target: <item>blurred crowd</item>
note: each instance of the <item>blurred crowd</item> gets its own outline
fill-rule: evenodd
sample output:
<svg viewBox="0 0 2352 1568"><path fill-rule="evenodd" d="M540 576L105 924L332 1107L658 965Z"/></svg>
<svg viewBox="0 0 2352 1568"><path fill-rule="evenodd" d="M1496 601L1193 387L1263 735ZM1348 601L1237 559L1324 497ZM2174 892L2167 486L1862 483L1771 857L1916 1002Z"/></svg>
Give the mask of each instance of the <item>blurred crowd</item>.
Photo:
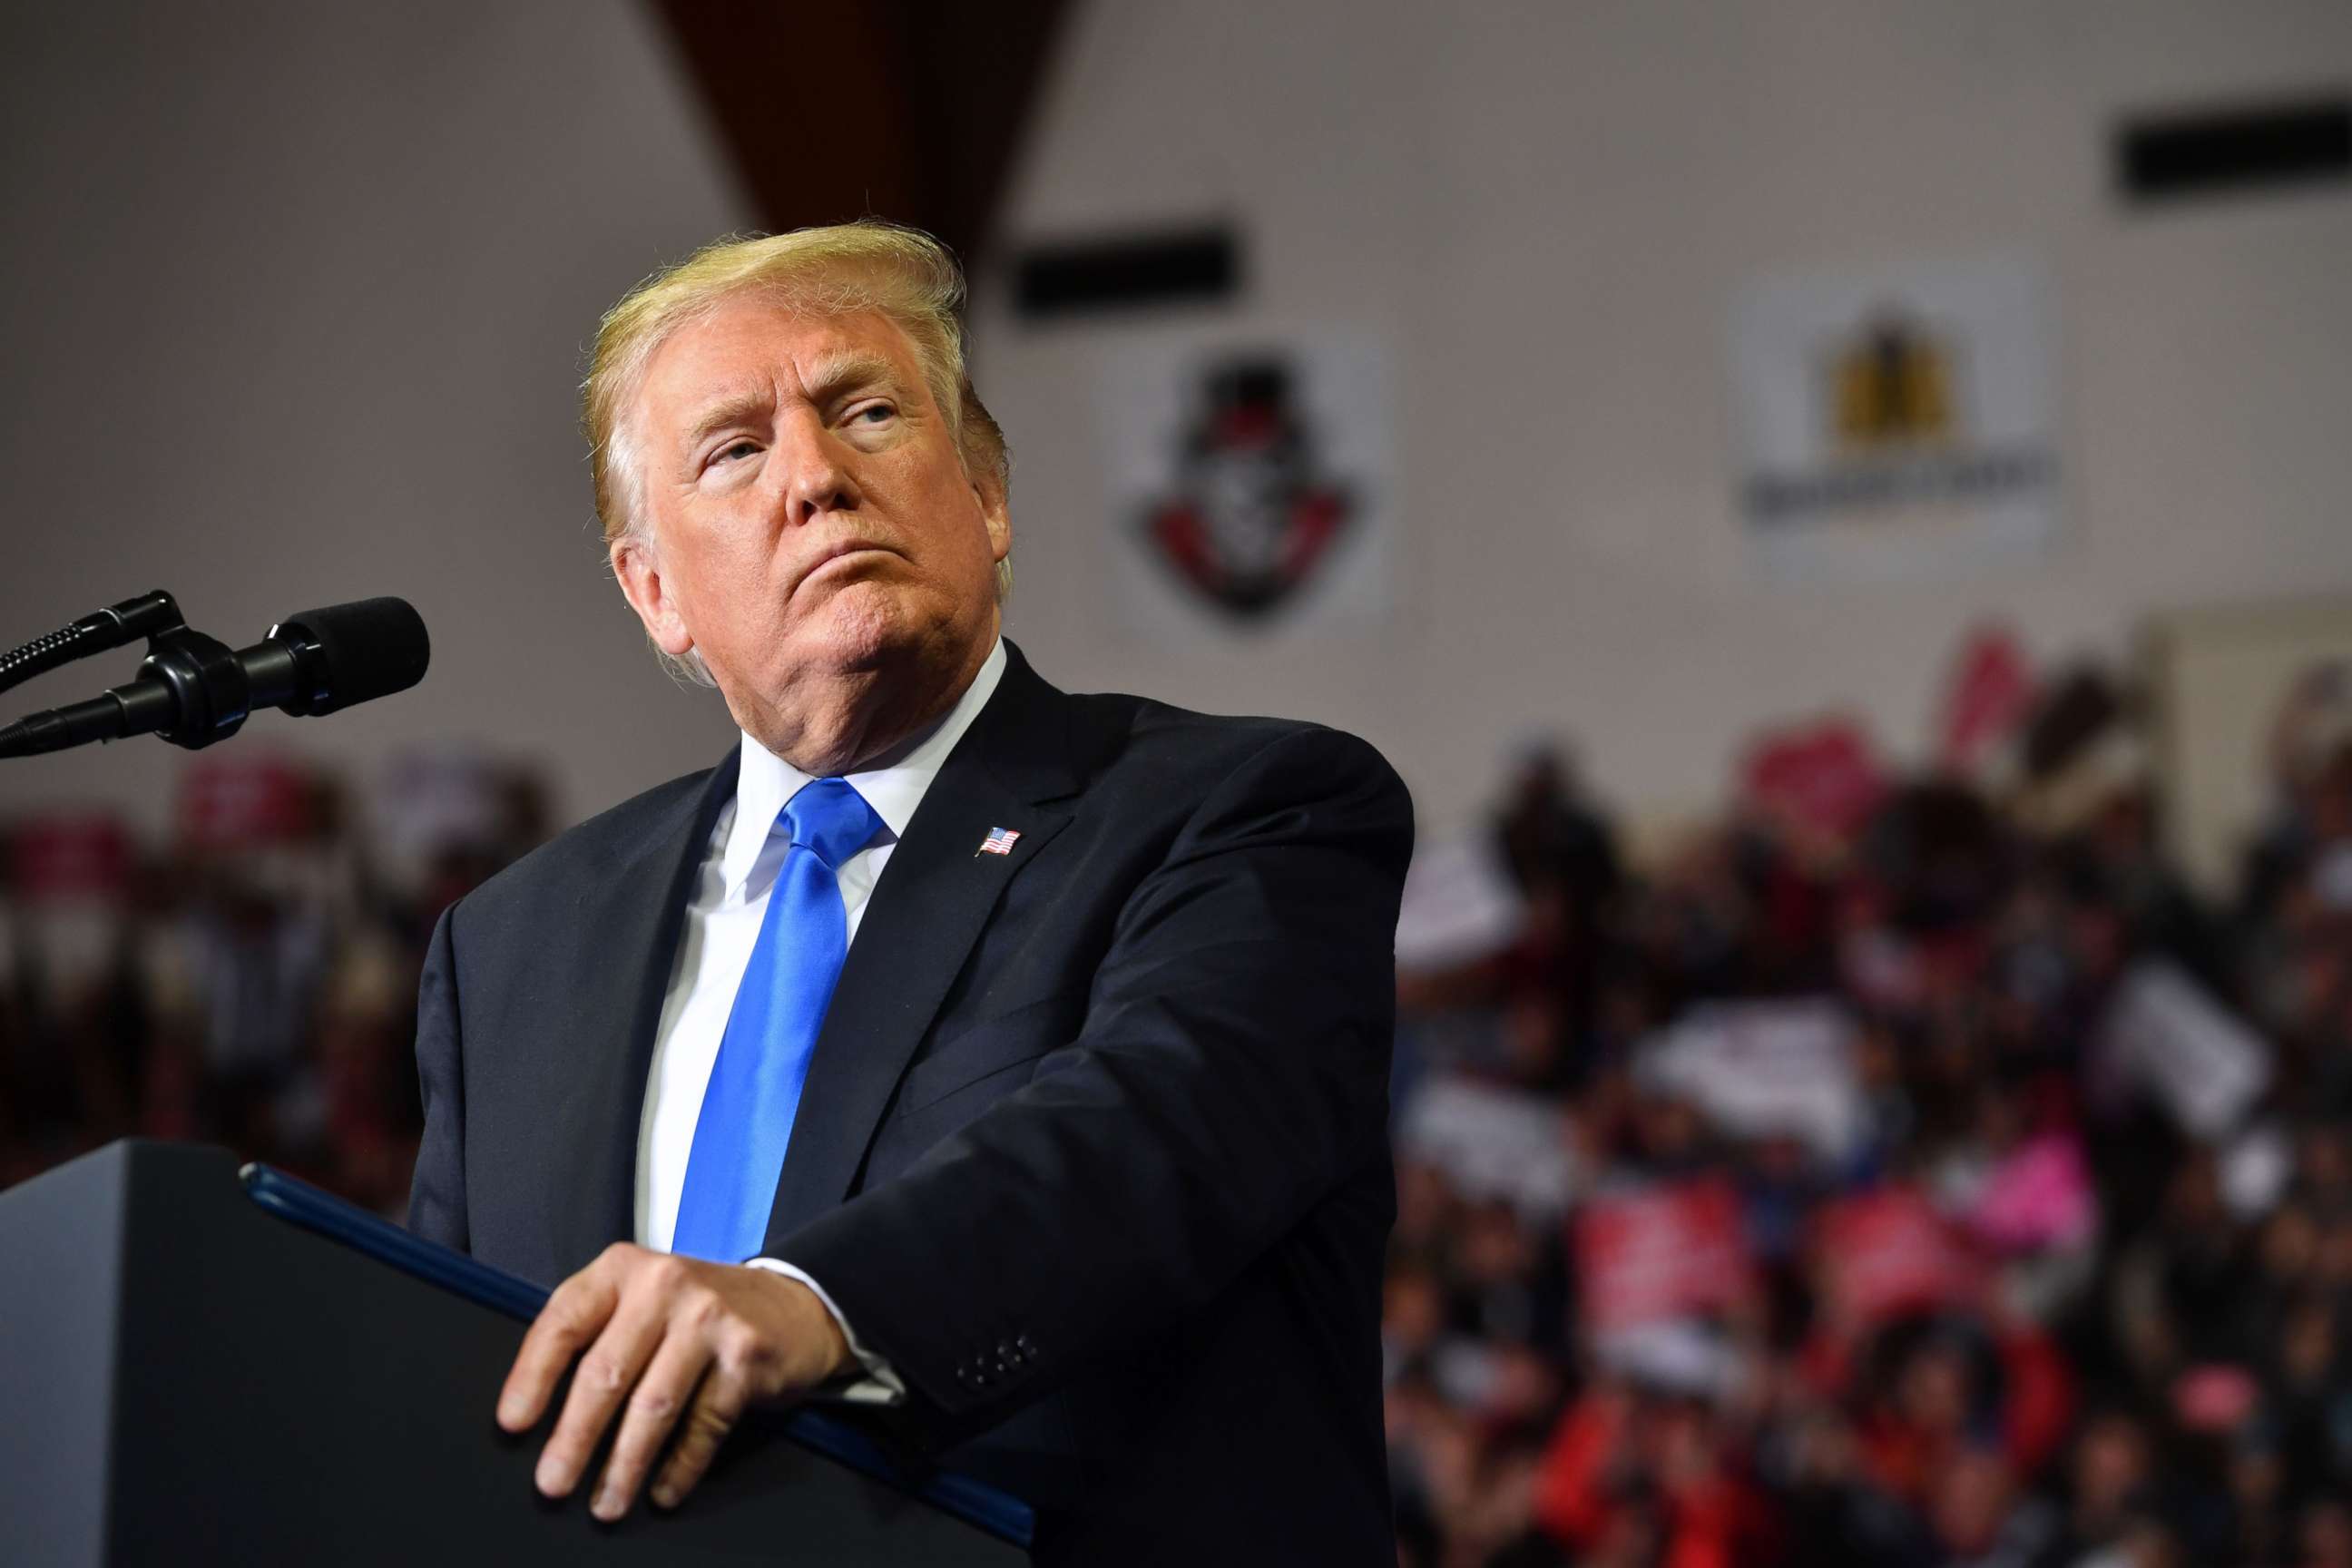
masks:
<svg viewBox="0 0 2352 1568"><path fill-rule="evenodd" d="M1386 1280L1387 1411L1404 1563L1427 1567L1719 1568L1752 1563L2083 1568L2352 1568L2352 710L2341 671L2315 670L2286 703L2268 760L2276 798L2229 897L2199 897L2167 858L2143 714L2121 684L2088 668L2036 686L1994 661L1935 768L1907 777L1881 769L1864 737L1835 723L1759 742L1735 809L1633 869L1564 754L1538 747L1524 758L1488 840L1417 873L1400 935L1399 1215Z"/></svg>
<svg viewBox="0 0 2352 1568"><path fill-rule="evenodd" d="M52 810L0 824L0 1186L122 1136L214 1142L284 1167L389 1215L403 1216L422 1114L412 1057L415 984L434 922L444 907L546 836L546 791L530 772L470 753L412 755L362 787L298 760L238 747L193 757L181 768L168 830L144 837L105 810Z"/></svg>
<svg viewBox="0 0 2352 1568"><path fill-rule="evenodd" d="M2035 683L1999 647L1962 682L1937 765L1909 776L1886 770L1861 732L1835 721L1762 738L1745 763L1737 807L1634 861L1560 751L1530 747L1484 837L1422 855L1402 925L1395 1121L1400 1202L1383 1299L1387 1413L1402 1562L1413 1568L1726 1568L1744 1563L2004 1568L2352 1568L2352 679L2315 670L2284 703L2267 759L2275 800L2226 898L2195 892L2167 857L2145 718L2123 685L2091 668ZM548 833L547 791L528 771L466 753L409 758L362 788L298 761L230 751L187 763L169 832L144 841L104 812L48 812L0 827L0 1185L127 1134L221 1142L399 1215L420 1123L411 1051L415 974L439 910Z"/></svg>

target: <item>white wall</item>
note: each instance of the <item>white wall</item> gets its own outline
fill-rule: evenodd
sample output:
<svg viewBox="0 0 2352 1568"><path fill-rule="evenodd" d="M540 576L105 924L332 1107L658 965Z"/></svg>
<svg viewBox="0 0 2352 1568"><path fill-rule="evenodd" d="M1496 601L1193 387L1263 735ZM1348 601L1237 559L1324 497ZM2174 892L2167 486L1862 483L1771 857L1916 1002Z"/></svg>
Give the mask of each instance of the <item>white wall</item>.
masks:
<svg viewBox="0 0 2352 1568"><path fill-rule="evenodd" d="M1064 683L1324 718L1371 735L1406 771L1433 829L1466 821L1510 739L1550 726L1581 737L1601 787L1637 812L1662 814L1712 799L1756 719L1850 705L1897 745L1916 742L1951 641L1983 613L2010 616L2041 652L2120 643L2145 609L2352 584L2352 203L2341 190L2134 216L2109 200L2105 139L2117 110L2352 79L2352 10L2336 0L2084 0L2069 5L1668 0L1465 7L1375 0L1092 0L1076 7L1004 225L1014 240L1229 213L1249 235L1250 317L1369 325L1395 345L1406 615L1395 636L1326 641L1276 659L1213 646L1171 652L1127 635L1108 601L1093 387L1116 332L1016 325L982 279L981 381L1016 441L1020 574L1012 629ZM372 763L416 742L468 741L547 760L572 816L718 754L729 731L716 700L669 687L602 572L571 399L597 311L650 265L750 218L656 29L625 0L203 6L116 1L0 12L0 643L153 584L174 588L199 626L241 641L289 609L381 592L410 596L435 629L436 667L424 691L319 722L258 717L248 739ZM1752 573L1730 510L1723 326L1733 292L1756 273L1991 248L2040 249L2057 273L2067 427L2067 542L2036 564L1971 582L1870 591L1768 588ZM155 820L182 753L148 742L0 767L0 815L45 800L110 799ZM127 652L20 689L0 714L82 697L130 672Z"/></svg>
<svg viewBox="0 0 2352 1568"><path fill-rule="evenodd" d="M731 731L715 698L677 692L658 671L601 563L573 406L583 350L601 310L654 264L750 219L656 27L627 0L198 5L116 3L8 6L0 18L0 643L10 644L153 585L173 589L194 625L241 645L292 609L391 593L416 604L435 635L434 668L421 690L320 721L259 715L240 742L339 756L363 772L386 752L415 742L467 742L552 763L562 810L578 816L720 753ZM153 824L184 752L145 742L0 765L0 815L47 802L112 801ZM97 658L0 699L6 715L91 695L131 674L136 652Z"/></svg>
<svg viewBox="0 0 2352 1568"><path fill-rule="evenodd" d="M1641 815L1670 814L1718 797L1738 741L1760 719L1850 708L1896 749L1921 744L1945 658L1970 623L1997 614L2044 657L2084 647L2120 652L2148 609L2352 584L2352 201L2344 188L2135 215L2109 196L2108 132L2120 111L2352 79L2352 8L2336 1L2101 0L2097 3L1644 0L1467 7L1351 0L1095 0L1076 11L1004 226L1015 241L1229 216L1244 230L1252 286L1244 318L1359 323L1389 335L1397 356L1408 616L1394 637L1345 639L1272 657L1245 644L1170 650L1129 637L1105 595L1107 530L1091 398L1115 329L1014 322L996 285L979 310L982 389L1015 442L1019 575L1013 629L1049 674L1075 686L1139 689L1211 709L1292 711L1360 730L1401 765L1437 832L1469 819L1511 739L1549 727L1578 736L1601 791ZM1731 299L1754 275L1994 249L2038 251L2057 278L2068 532L2056 552L1997 575L1882 590L1771 588L1750 567L1732 510L1724 340Z"/></svg>

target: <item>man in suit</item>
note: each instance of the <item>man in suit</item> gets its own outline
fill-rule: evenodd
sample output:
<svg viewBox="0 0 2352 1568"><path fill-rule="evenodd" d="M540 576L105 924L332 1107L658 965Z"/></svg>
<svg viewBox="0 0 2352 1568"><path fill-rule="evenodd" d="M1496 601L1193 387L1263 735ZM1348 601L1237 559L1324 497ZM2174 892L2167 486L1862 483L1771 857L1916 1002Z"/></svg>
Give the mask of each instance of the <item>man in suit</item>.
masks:
<svg viewBox="0 0 2352 1568"><path fill-rule="evenodd" d="M451 909L437 926L421 990L418 1057L427 1115L411 1206L417 1231L533 1279L562 1281L524 1342L497 1407L509 1430L533 1426L578 1361L537 1477L552 1497L581 1487L600 1437L614 1433L590 1508L618 1519L641 1491L677 1506L747 1408L814 1395L864 1401L898 1447L1002 1484L1036 1507L1039 1563L1391 1562L1380 1402L1378 1284L1393 1202L1385 1127L1395 915L1412 833L1409 799L1375 752L1352 737L1298 722L1202 717L1132 697L1065 695L999 636L1010 531L1003 442L965 374L954 262L926 237L872 222L716 246L635 291L605 319L585 396L600 508L621 587L662 655L718 686L743 735L724 763L633 800L561 837Z"/></svg>

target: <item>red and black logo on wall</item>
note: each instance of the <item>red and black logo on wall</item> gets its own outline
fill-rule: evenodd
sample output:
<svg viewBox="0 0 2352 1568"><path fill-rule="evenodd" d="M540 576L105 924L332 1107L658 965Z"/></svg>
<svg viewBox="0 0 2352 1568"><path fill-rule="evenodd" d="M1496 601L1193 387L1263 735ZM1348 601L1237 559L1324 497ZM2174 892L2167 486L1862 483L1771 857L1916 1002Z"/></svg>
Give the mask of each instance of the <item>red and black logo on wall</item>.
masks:
<svg viewBox="0 0 2352 1568"><path fill-rule="evenodd" d="M1322 570L1354 518L1350 491L1319 472L1311 432L1294 405L1291 367L1278 357L1255 356L1217 363L1203 374L1194 413L1181 437L1172 492L1147 508L1143 525L1150 553L1181 583L1238 619L1264 619Z"/></svg>

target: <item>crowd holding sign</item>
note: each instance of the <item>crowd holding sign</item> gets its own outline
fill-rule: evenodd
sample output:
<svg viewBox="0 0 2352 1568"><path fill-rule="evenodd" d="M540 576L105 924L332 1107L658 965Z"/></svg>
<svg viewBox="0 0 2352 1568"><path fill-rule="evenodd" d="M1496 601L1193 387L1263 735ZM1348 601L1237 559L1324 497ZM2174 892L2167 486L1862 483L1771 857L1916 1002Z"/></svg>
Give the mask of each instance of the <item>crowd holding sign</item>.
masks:
<svg viewBox="0 0 2352 1568"><path fill-rule="evenodd" d="M2163 851L2140 705L2124 684L2088 666L2033 685L2013 643L1973 642L1927 734L1937 772L1869 777L1870 745L1815 722L1768 731L1734 814L1632 871L1616 861L1608 820L1559 768L1523 772L1494 831L1521 910L1501 949L1417 943L1401 990L1400 1074L1419 1104L1483 1109L1446 1138L1404 1142L1384 1325L1392 1470L1406 1563L1415 1568L1647 1564L2071 1568L2352 1565L2352 705L2272 754L2275 810L2230 905L2205 903ZM1566 1207L1530 1202L1478 1156L1551 1126L1574 1172Z"/></svg>
<svg viewBox="0 0 2352 1568"><path fill-rule="evenodd" d="M443 752L396 758L372 792L293 756L242 748L204 752L183 765L165 838L148 843L110 812L70 809L0 823L0 1186L121 1135L216 1142L298 1172L367 1205L397 1215L404 1210L420 1114L412 1049L416 977L435 920L447 904L535 844L546 832L544 785L526 770L470 752Z"/></svg>

